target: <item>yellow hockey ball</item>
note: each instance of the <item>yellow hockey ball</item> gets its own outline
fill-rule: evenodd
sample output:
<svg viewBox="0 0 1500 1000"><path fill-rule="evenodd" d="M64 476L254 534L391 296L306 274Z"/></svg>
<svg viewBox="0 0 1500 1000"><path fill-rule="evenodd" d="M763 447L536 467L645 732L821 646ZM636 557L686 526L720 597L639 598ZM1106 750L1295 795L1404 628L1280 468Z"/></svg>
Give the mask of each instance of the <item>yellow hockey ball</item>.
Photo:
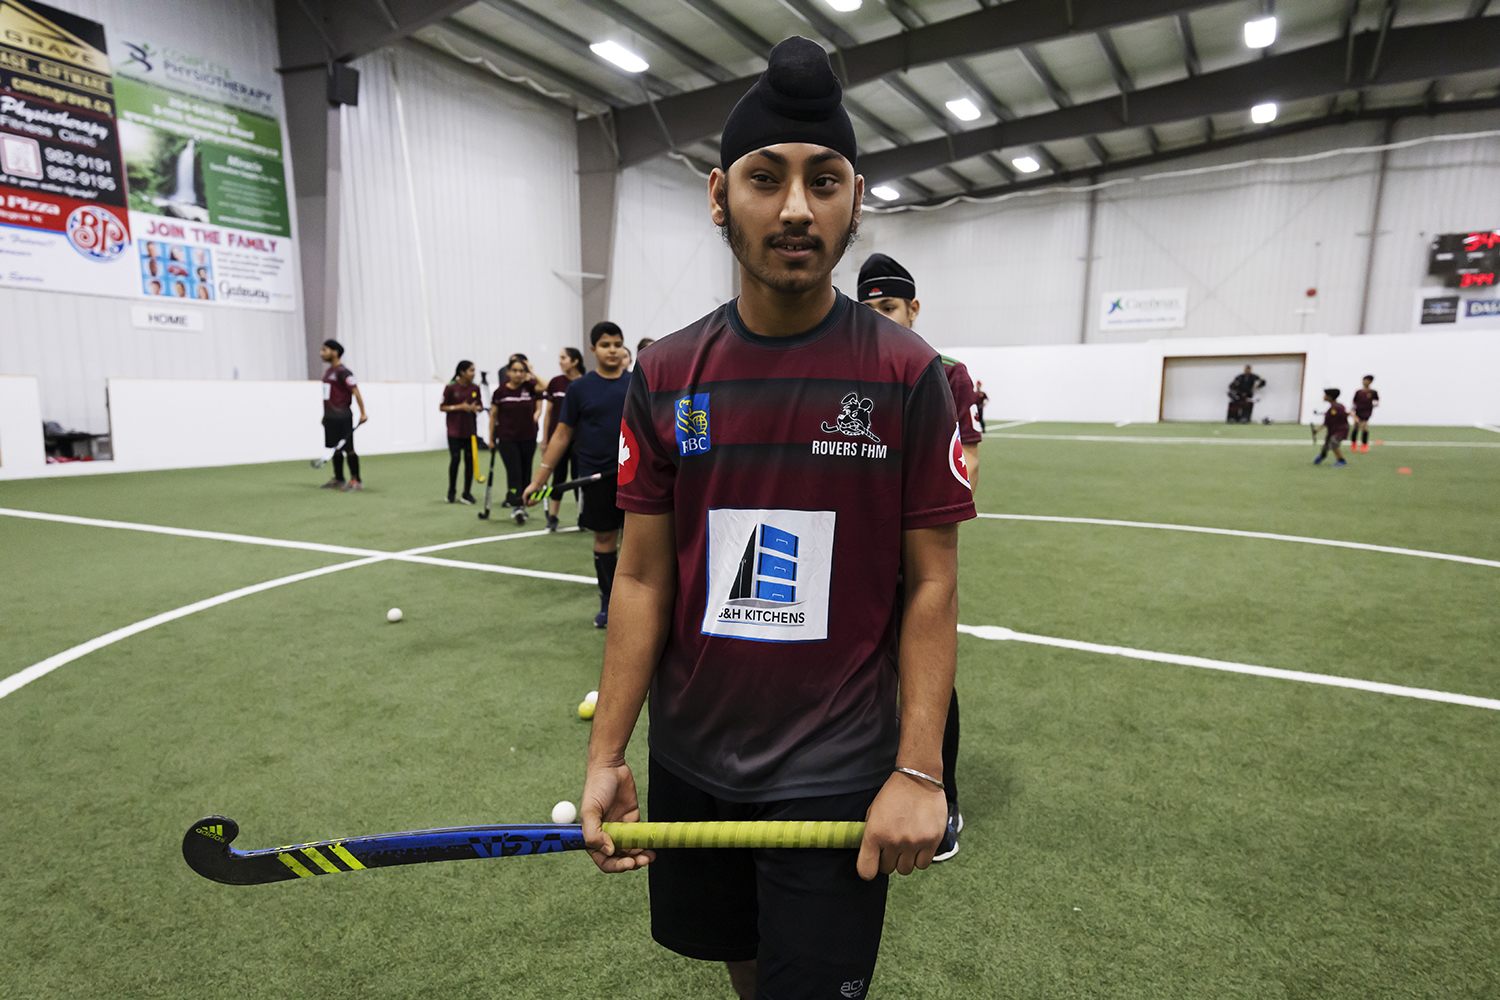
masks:
<svg viewBox="0 0 1500 1000"><path fill-rule="evenodd" d="M578 717L583 720L590 720L594 717L595 711L595 703L586 700L579 703L577 710Z"/></svg>

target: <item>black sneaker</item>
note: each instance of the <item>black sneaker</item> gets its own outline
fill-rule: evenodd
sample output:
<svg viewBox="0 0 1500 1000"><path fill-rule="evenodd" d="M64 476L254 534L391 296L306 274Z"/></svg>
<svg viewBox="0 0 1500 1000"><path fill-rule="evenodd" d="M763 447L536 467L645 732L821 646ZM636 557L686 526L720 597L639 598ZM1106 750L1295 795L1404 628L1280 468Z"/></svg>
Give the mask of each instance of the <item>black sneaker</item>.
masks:
<svg viewBox="0 0 1500 1000"><path fill-rule="evenodd" d="M474 505L476 502L475 498L471 495L466 493L459 498L458 502L467 505Z"/></svg>
<svg viewBox="0 0 1500 1000"><path fill-rule="evenodd" d="M959 834L963 827L963 817L956 803L950 802L948 806L948 824L946 833L933 858L934 862L945 861L955 856L959 850Z"/></svg>
<svg viewBox="0 0 1500 1000"><path fill-rule="evenodd" d="M345 480L337 478L332 478L319 488L324 489L343 490L346 484Z"/></svg>
<svg viewBox="0 0 1500 1000"><path fill-rule="evenodd" d="M548 532L555 533L559 530L560 522L558 516L550 514L546 514L546 528Z"/></svg>
<svg viewBox="0 0 1500 1000"><path fill-rule="evenodd" d="M511 518L516 525L525 525L529 517L527 510L523 507L517 507L512 509Z"/></svg>
<svg viewBox="0 0 1500 1000"><path fill-rule="evenodd" d="M608 620L608 611L600 611L594 618L594 626L599 629L606 629Z"/></svg>

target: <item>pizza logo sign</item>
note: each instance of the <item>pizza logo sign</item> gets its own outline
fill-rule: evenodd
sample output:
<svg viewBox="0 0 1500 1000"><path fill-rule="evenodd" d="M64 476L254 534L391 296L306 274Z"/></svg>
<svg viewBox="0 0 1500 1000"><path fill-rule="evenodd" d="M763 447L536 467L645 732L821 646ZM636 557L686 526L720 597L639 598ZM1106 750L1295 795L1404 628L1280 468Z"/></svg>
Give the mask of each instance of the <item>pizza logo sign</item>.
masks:
<svg viewBox="0 0 1500 1000"><path fill-rule="evenodd" d="M68 216L65 229L68 240L79 253L94 260L105 261L117 257L130 242L128 228L111 211L96 205L85 205L74 209Z"/></svg>

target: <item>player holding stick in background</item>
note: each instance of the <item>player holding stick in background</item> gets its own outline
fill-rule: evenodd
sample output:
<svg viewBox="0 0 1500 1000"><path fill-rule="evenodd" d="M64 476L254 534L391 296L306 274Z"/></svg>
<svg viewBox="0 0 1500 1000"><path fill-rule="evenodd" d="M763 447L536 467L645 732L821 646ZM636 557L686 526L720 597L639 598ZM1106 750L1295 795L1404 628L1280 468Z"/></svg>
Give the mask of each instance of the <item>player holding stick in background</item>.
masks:
<svg viewBox="0 0 1500 1000"><path fill-rule="evenodd" d="M1340 445L1347 435L1348 429L1348 413L1344 406L1336 401L1341 391L1336 388L1325 389L1324 399L1330 405L1324 416L1323 422L1326 432L1323 448L1313 464L1320 464L1327 456L1328 452L1332 450L1336 459L1335 468L1348 465L1340 450Z"/></svg>
<svg viewBox="0 0 1500 1000"><path fill-rule="evenodd" d="M324 340L320 350L320 359L330 366L322 378L324 414L322 420L325 431L325 447L336 448L332 457L334 476L320 488L348 491L362 491L359 459L354 447L354 428L368 421L366 408L353 373L342 364L343 347L336 339ZM351 400L358 403L360 411L358 425L353 421ZM347 483L344 478L344 456L348 457L350 477Z"/></svg>
<svg viewBox="0 0 1500 1000"><path fill-rule="evenodd" d="M911 330L920 310L913 278L907 269L888 255L877 253L870 256L861 267L858 282L858 298L862 304ZM945 794L948 806L949 839L933 860L945 861L957 854L963 818L958 805L956 774L957 755L960 739L959 706L955 688L950 700L943 738L943 759ZM974 394L966 366L955 359L941 357L943 369L955 402L961 445L970 483L975 484L977 477L978 451L982 436L973 424L970 408Z"/></svg>
<svg viewBox="0 0 1500 1000"><path fill-rule="evenodd" d="M551 380L545 391L546 404L545 429L542 446L544 459L553 435L559 424L566 392L570 385L585 374L582 354L576 347L565 347L559 355L558 362L562 373ZM553 476L554 494L548 498L546 512L547 531L554 532L558 530L562 495L556 492L556 487L576 476L576 467L571 450L567 450L556 464Z"/></svg>
<svg viewBox="0 0 1500 1000"><path fill-rule="evenodd" d="M476 435L476 414L484 410L480 388L474 384L475 366L471 361L461 360L456 367L454 379L444 387L440 410L446 414L447 432L450 457L448 477L447 503L459 502L471 505L476 503L471 491L474 474L474 457L470 449L471 441ZM461 496L456 496L456 478L460 459L464 465L464 488Z"/></svg>
<svg viewBox="0 0 1500 1000"><path fill-rule="evenodd" d="M865 996L879 950L889 873L928 867L947 829L941 746L956 657L957 522L975 516L948 387L938 355L914 334L839 294L830 274L856 233L864 181L854 171L855 139L828 56L816 43L795 36L774 47L767 70L730 114L709 186L709 212L739 260L742 296L642 352L619 433L619 502L627 511L629 543L622 554L582 797L583 832L602 871L621 872L649 865L653 937L686 957L725 962L736 994L791 1000ZM634 820L641 810L625 751L650 689L650 820L866 820L860 852L748 850L654 852L616 849L600 821Z"/></svg>
<svg viewBox="0 0 1500 1000"><path fill-rule="evenodd" d="M1362 380L1362 388L1356 391L1352 401L1355 417L1353 428L1350 435L1351 451L1369 452L1369 441L1368 424L1373 414L1373 409L1379 405L1379 393L1372 388L1374 375L1365 375ZM1363 439L1362 448L1357 439L1362 433Z"/></svg>
<svg viewBox="0 0 1500 1000"><path fill-rule="evenodd" d="M503 506L512 507L512 520L523 525L528 517L520 498L531 476L533 458L536 450L537 420L543 405L544 395L523 359L511 360L504 372L505 380L500 382L492 396L490 414L490 447L497 449L504 463L507 480L507 488Z"/></svg>
<svg viewBox="0 0 1500 1000"><path fill-rule="evenodd" d="M529 505L572 447L577 477L616 471L621 418L632 374L624 367L628 355L620 328L610 321L596 323L590 332L591 349L596 359L596 369L573 382L567 389L559 424L550 437L542 462L525 491L524 502ZM594 560L602 607L594 619L595 628L606 628L617 559L620 529L625 515L616 503L616 481L610 475L582 487L578 527L594 533Z"/></svg>

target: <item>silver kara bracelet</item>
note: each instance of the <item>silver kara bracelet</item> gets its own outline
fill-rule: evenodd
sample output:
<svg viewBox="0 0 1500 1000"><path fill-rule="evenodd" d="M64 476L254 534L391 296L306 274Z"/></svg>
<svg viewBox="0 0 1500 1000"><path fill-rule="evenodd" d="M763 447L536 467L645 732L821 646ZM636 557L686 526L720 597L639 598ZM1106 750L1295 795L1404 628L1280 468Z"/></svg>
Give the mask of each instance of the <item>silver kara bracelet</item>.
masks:
<svg viewBox="0 0 1500 1000"><path fill-rule="evenodd" d="M945 790L945 785L941 780L925 773L914 769L897 766L894 771L912 776L926 781L936 786L940 789Z"/></svg>

